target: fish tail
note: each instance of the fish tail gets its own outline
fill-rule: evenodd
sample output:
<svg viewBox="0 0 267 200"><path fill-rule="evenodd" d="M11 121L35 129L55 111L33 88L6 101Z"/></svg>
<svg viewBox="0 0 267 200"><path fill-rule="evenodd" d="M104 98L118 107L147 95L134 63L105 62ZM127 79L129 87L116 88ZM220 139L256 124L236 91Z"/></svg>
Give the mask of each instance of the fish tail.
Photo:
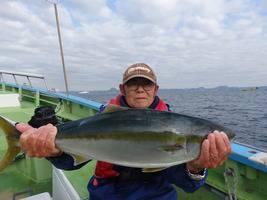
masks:
<svg viewBox="0 0 267 200"><path fill-rule="evenodd" d="M20 148L18 140L20 135L18 131L17 131L15 127L16 123L0 115L0 129L2 129L6 137L7 149L3 156L1 154L0 157L0 171L4 170L14 159L19 152L20 152Z"/></svg>

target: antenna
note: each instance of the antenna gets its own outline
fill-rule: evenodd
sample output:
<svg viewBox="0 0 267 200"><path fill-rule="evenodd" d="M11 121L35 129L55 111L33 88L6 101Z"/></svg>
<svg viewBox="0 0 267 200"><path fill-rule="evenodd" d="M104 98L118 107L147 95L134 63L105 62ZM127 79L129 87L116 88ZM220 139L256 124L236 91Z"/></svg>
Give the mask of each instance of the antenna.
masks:
<svg viewBox="0 0 267 200"><path fill-rule="evenodd" d="M53 4L54 8L56 21L57 29L59 44L60 48L61 58L63 69L65 83L65 87L67 95L69 95L68 83L67 78L65 66L65 64L63 50L61 35L60 31L59 20L57 8L57 4L61 1L59 0L45 0L48 2L52 4Z"/></svg>

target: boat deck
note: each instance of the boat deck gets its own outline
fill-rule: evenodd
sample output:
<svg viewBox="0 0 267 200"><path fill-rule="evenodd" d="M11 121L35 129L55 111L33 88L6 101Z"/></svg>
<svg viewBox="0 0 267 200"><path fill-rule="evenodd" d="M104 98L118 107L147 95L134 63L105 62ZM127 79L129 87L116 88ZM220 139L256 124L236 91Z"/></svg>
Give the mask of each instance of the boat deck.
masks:
<svg viewBox="0 0 267 200"><path fill-rule="evenodd" d="M6 180L4 181L0 181L0 199L11 199L16 196L18 198L27 197L31 195L43 192L48 192L52 195L52 167L50 163L46 159L32 158L26 157L21 154L10 166L0 173L0 180ZM66 176L72 185L76 190L82 199L88 198L87 183L94 170L95 162L92 162L87 165L79 170L71 171L65 171L63 172ZM34 102L21 101L19 106L4 107L0 107L0 115L10 119L17 122L28 122L33 114L36 106ZM7 146L5 141L5 137L3 132L0 128L0 160L6 150ZM61 113L65 118L70 117L70 119L79 118L79 116L74 116L69 113L65 115ZM12 94L14 92L4 91L0 91L0 96ZM94 112L89 111L86 115L94 114Z"/></svg>
<svg viewBox="0 0 267 200"><path fill-rule="evenodd" d="M51 177L42 177L41 175L37 174L31 176L31 173L23 171L21 171L25 165L29 166L33 166L36 162L34 161L37 159L28 159L26 163L26 158L19 159L19 156L16 162L15 160L14 163L2 172L0 174L0 179L5 181L0 181L0 199L12 199L15 195L19 198L28 196L32 194L41 192L46 191L51 191ZM10 119L14 121L21 122L27 122L33 114L34 109L32 105L28 105L25 103L19 107L14 107L0 108L0 113L1 115ZM2 154L3 155L6 150L7 146L6 146L4 133L0 129L0 158ZM43 159L42 167L48 166L50 169L49 163ZM9 94L6 92L0 92L0 95L5 94Z"/></svg>

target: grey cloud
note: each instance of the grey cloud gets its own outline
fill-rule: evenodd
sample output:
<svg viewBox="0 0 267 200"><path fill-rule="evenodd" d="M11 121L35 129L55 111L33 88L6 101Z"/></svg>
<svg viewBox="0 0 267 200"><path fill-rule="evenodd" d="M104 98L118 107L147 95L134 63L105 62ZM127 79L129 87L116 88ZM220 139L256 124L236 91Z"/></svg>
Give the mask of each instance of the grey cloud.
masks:
<svg viewBox="0 0 267 200"><path fill-rule="evenodd" d="M132 0L116 1L115 10L109 8L104 0L92 1L75 1L65 0L58 5L66 64L71 89L78 90L107 89L111 87L117 87L121 80L122 73L127 65L136 62L145 62L151 65L156 71L162 88L196 87L201 86L209 87L221 85L251 85L255 84L266 85L267 58L267 37L266 30L267 24L266 15L261 15L262 9L256 5L251 5L249 1L225 1L221 0L197 1L156 1ZM64 88L64 84L55 23L53 6L45 1L23 0L19 1L4 1L0 9L0 24L1 28L0 37L0 69L9 68L18 71L32 72L43 74L47 77L49 87Z"/></svg>

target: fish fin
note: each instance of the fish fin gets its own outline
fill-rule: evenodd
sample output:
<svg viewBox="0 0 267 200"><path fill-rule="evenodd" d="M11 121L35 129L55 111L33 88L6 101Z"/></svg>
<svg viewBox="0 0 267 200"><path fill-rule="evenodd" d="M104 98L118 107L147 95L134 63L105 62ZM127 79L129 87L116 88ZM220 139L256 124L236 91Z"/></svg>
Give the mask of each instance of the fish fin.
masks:
<svg viewBox="0 0 267 200"><path fill-rule="evenodd" d="M70 154L74 160L74 166L76 166L85 162L89 161L90 159L87 157L80 155L74 154Z"/></svg>
<svg viewBox="0 0 267 200"><path fill-rule="evenodd" d="M120 106L113 104L108 104L104 109L102 113L109 113L118 111L129 110L129 108Z"/></svg>
<svg viewBox="0 0 267 200"><path fill-rule="evenodd" d="M158 168L143 168L142 171L144 173L151 173L161 171L167 168L168 167L162 167Z"/></svg>
<svg viewBox="0 0 267 200"><path fill-rule="evenodd" d="M185 144L176 144L172 145L164 146L159 147L159 150L167 152L174 153L174 152L185 148L184 145Z"/></svg>
<svg viewBox="0 0 267 200"><path fill-rule="evenodd" d="M235 134L232 130L228 130L225 132L230 141L234 140L235 138Z"/></svg>
<svg viewBox="0 0 267 200"><path fill-rule="evenodd" d="M0 115L0 127L3 131L6 137L7 149L7 150L4 155L0 161L0 171L4 170L15 158L17 154L21 151L19 144L19 138L20 134L19 133L15 127L16 123Z"/></svg>

